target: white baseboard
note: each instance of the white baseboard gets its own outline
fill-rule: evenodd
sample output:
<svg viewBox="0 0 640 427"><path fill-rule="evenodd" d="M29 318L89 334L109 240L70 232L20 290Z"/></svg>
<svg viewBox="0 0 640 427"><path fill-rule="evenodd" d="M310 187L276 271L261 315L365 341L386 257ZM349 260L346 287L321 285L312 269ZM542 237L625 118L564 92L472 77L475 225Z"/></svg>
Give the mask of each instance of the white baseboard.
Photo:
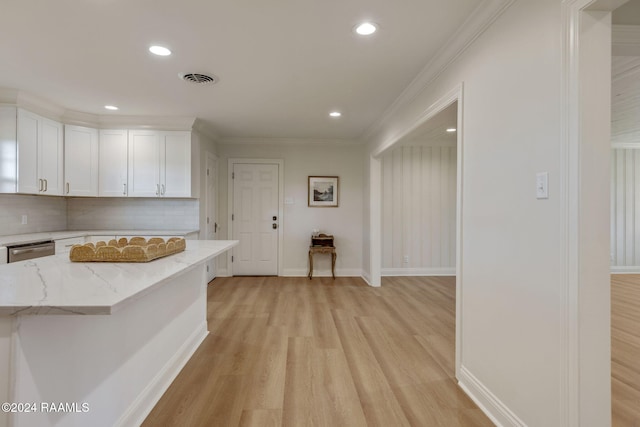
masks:
<svg viewBox="0 0 640 427"><path fill-rule="evenodd" d="M459 385L484 413L499 427L526 427L526 424L521 420L499 399L472 374L463 366L460 367Z"/></svg>
<svg viewBox="0 0 640 427"><path fill-rule="evenodd" d="M614 274L640 274L640 266L611 266L611 273Z"/></svg>
<svg viewBox="0 0 640 427"><path fill-rule="evenodd" d="M208 334L207 324L205 320L201 326L194 331L166 364L134 401L116 423L116 426L124 426L141 425L163 395Z"/></svg>
<svg viewBox="0 0 640 427"><path fill-rule="evenodd" d="M456 272L454 267L427 267L425 268L384 268L380 271L382 276L455 276Z"/></svg>
<svg viewBox="0 0 640 427"><path fill-rule="evenodd" d="M370 275L363 273L364 274L360 276L367 284L368 285L372 287L381 287L381 284L375 285L372 282Z"/></svg>

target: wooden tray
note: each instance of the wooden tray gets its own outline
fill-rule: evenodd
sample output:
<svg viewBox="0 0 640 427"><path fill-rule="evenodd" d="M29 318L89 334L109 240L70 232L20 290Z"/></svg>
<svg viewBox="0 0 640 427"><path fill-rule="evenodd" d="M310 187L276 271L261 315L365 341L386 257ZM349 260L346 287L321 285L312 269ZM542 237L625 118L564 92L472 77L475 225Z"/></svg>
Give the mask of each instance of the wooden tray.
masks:
<svg viewBox="0 0 640 427"><path fill-rule="evenodd" d="M113 239L108 242L100 241L95 243L77 244L72 246L69 256L72 262L148 262L163 257L184 251L186 247L186 243L184 238L173 237L166 240L158 237L151 238L147 241L144 237L134 237L129 240L122 238L118 240Z"/></svg>

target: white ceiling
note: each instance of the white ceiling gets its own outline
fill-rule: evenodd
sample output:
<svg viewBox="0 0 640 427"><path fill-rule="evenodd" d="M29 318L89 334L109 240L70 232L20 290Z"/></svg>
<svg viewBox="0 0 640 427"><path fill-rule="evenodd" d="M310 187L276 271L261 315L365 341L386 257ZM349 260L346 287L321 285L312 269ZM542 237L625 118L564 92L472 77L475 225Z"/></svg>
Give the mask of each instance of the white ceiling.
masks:
<svg viewBox="0 0 640 427"><path fill-rule="evenodd" d="M16 89L44 98L69 110L95 114L197 117L223 138L285 138L358 139L375 123L436 53L482 2L478 0L357 0L347 1L273 0L269 1L245 0L2 0L0 11L0 87ZM213 86L196 86L180 80L178 74L187 72L212 73L221 80ZM352 34L352 26L367 18L379 23L380 31L367 39ZM156 57L146 51L151 44L163 44L174 52L170 57ZM120 111L111 114L102 107L107 104L119 105ZM334 109L342 111L343 117L331 120L327 114Z"/></svg>

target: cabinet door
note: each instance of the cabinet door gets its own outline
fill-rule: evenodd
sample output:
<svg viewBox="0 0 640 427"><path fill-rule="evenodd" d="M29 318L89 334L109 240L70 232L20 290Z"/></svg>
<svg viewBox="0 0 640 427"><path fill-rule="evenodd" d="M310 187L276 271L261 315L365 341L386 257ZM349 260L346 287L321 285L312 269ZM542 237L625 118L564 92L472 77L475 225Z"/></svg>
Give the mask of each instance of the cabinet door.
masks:
<svg viewBox="0 0 640 427"><path fill-rule="evenodd" d="M55 195L62 195L63 169L63 148L62 127L60 123L50 120L24 110L18 109L18 118L17 134L18 144L18 192L23 193Z"/></svg>
<svg viewBox="0 0 640 427"><path fill-rule="evenodd" d="M129 138L128 197L159 197L161 191L160 184L159 167L160 163L159 159L160 151L160 133L156 131L146 131L134 130L129 132Z"/></svg>
<svg viewBox="0 0 640 427"><path fill-rule="evenodd" d="M65 125L64 152L64 169L65 183L64 194L68 196L97 196L98 192L98 130L79 126Z"/></svg>
<svg viewBox="0 0 640 427"><path fill-rule="evenodd" d="M63 195L63 150L64 146L63 141L63 133L62 124L45 118L41 118L41 137L39 143L38 163L39 177L44 180L44 188L41 194L50 195Z"/></svg>
<svg viewBox="0 0 640 427"><path fill-rule="evenodd" d="M98 195L101 197L127 197L127 180L128 134L128 130L100 130L99 135L99 176Z"/></svg>
<svg viewBox="0 0 640 427"><path fill-rule="evenodd" d="M22 193L39 194L42 187L39 180L37 160L38 156L39 124L39 116L24 110L19 109L17 117L17 136L18 174L18 182L17 189L18 193Z"/></svg>
<svg viewBox="0 0 640 427"><path fill-rule="evenodd" d="M191 197L191 132L173 131L175 132L161 132L160 174L161 192L162 197Z"/></svg>

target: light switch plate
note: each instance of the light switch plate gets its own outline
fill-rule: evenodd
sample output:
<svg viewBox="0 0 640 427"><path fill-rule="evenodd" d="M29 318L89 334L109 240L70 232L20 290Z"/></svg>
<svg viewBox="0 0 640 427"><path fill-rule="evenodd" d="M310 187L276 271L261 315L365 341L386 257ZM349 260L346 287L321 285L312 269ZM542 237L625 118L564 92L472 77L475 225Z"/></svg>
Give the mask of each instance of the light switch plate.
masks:
<svg viewBox="0 0 640 427"><path fill-rule="evenodd" d="M548 179L548 175L549 176L548 172L542 172L536 174L536 195L537 199L549 199Z"/></svg>

